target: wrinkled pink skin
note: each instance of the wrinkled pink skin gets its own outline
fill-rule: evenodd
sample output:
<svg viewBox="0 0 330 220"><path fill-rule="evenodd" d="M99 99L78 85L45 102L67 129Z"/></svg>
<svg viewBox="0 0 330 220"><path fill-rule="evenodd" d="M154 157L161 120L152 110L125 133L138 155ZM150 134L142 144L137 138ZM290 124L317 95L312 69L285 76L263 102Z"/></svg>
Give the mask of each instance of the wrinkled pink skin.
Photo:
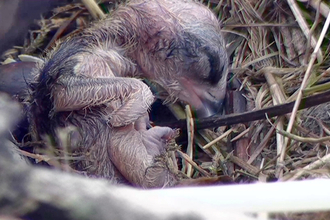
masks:
<svg viewBox="0 0 330 220"><path fill-rule="evenodd" d="M166 127L153 127L147 131L148 119L147 112L154 98L149 88L139 80L126 77L143 77L158 82L168 93L171 98L178 98L189 103L197 109L203 109L204 103L219 103L225 94L227 71L227 58L217 19L206 7L192 1L166 0L132 0L127 5L119 7L111 16L58 45L54 50L49 53L46 62L38 68L39 79L34 88L31 109L33 113L32 130L39 135L48 134L56 136L56 127L76 126L80 134L78 140L81 152L86 159L77 165L78 169L86 171L89 176L104 177L116 183L128 182L133 185L145 188L173 186L177 181L175 175L168 168L166 162L162 164L156 163L155 157L166 152L166 142L175 136L175 131Z"/></svg>

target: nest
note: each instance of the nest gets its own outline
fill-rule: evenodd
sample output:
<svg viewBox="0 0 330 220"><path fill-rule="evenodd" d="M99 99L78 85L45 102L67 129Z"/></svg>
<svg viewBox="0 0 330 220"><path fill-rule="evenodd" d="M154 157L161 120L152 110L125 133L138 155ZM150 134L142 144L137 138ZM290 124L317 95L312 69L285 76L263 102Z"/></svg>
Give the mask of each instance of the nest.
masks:
<svg viewBox="0 0 330 220"><path fill-rule="evenodd" d="M195 124L189 108L184 109L179 105L173 105L169 108L177 115L186 115L187 125L187 137L177 141L181 146L181 150L177 150L177 156L180 161L180 171L188 178L228 176L236 183L245 183L258 181L267 182L276 180L283 181L302 179L329 178L330 174L329 138L330 128L329 104L320 102L318 106L298 111L297 107L303 98L324 92L329 89L330 57L329 32L322 32L329 25L326 21L330 8L326 3L314 1L306 1L240 0L235 1L223 0L211 0L205 2L218 16L221 21L223 33L227 42L227 47L231 62L230 69L231 74L229 80L230 88L228 92L226 115L238 114L244 111L249 112L291 102L296 103L294 109L288 113L258 121L240 122L233 125L195 131ZM16 58L19 54L40 55L53 46L55 41L83 28L97 17L104 16L98 10L90 14L82 3L72 3L54 9L52 16L38 21L39 28L30 32L23 47L16 47L4 53L3 58ZM32 158L45 161L53 166L59 166L49 157L25 152ZM98 4L106 12L110 11L118 2L103 1ZM160 121L166 121L168 116L156 110L153 114L161 114ZM306 219L300 215L290 218ZM287 219L287 216L278 216L279 219Z"/></svg>

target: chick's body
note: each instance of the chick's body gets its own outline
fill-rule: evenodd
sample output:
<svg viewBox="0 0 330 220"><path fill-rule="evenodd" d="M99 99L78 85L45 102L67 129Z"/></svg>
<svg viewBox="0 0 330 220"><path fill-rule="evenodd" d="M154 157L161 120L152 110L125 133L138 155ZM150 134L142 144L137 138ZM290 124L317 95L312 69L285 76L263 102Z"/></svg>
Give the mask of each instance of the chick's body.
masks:
<svg viewBox="0 0 330 220"><path fill-rule="evenodd" d="M226 84L228 62L218 21L211 11L204 6L193 1L149 0L133 0L120 6L105 19L58 44L48 55L45 62L37 69L38 81L33 85L32 128L37 138L47 134L57 139L57 128L62 127L73 126L78 129L71 141L79 145L78 150L85 158L75 166L91 176L104 177L117 183L128 182L133 185L143 187L161 187L173 185L176 181L175 175L168 168L166 164L155 164L155 156L166 152L166 142L176 134L172 129L164 127L155 127L147 130L147 111L154 99L150 89L137 78L147 78L161 85L168 93L170 99L177 98L189 103L204 115L216 110L224 97Z"/></svg>

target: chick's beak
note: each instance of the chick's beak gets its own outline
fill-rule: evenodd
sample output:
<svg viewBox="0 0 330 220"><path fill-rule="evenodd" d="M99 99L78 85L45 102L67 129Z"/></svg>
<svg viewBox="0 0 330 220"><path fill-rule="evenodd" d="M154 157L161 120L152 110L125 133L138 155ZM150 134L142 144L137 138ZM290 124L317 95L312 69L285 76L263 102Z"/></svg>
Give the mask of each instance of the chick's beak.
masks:
<svg viewBox="0 0 330 220"><path fill-rule="evenodd" d="M189 103L193 108L198 118L204 118L212 116L221 112L222 110L226 92L226 82L222 83L218 83L218 84L214 86L203 84L197 84L189 79L185 78L181 80L180 79L180 83L185 90L180 94L180 99L185 101Z"/></svg>
<svg viewBox="0 0 330 220"><path fill-rule="evenodd" d="M205 118L218 114L222 111L224 100L224 99L217 100L217 101L206 99L202 100L200 101L202 101L202 105L200 108L196 108L195 111L198 118Z"/></svg>

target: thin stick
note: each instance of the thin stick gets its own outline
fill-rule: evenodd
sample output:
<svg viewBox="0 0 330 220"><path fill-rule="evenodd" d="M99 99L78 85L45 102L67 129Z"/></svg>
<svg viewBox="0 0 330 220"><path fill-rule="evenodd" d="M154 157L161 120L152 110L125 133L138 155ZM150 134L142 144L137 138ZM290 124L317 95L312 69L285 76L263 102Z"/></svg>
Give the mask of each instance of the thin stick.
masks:
<svg viewBox="0 0 330 220"><path fill-rule="evenodd" d="M300 88L298 92L297 98L291 115L287 129L286 133L291 133L292 129L298 109L302 99L303 91L305 88L312 69L314 63L316 59L317 53L320 47L328 28L330 23L330 12L325 23L318 41L314 50L311 56L311 59L308 66L302 83ZM280 155L278 166L277 175L278 177L282 177L283 173L283 163L285 155L286 150L289 140L290 139L286 138Z"/></svg>
<svg viewBox="0 0 330 220"><path fill-rule="evenodd" d="M306 138L286 132L287 131L281 130L276 128L276 131L282 135L291 139L295 140L299 142L306 143L312 143L316 144L317 143L321 143L325 141L329 141L330 140L330 136L325 137L313 138L312 137ZM268 122L272 125L271 126L275 128L275 126L270 120L266 114Z"/></svg>
<svg viewBox="0 0 330 220"><path fill-rule="evenodd" d="M308 27L307 23L304 18L300 11L298 6L295 0L287 0L288 4L296 19L302 31L307 39L309 38L309 35L310 31ZM312 47L316 49L317 47L316 39L312 36L311 37L311 43ZM323 57L321 52L318 52L318 50L314 50L314 51L317 55L319 62L322 60L322 56Z"/></svg>
<svg viewBox="0 0 330 220"><path fill-rule="evenodd" d="M92 16L95 20L102 19L104 19L106 16L105 15L98 5L94 0L82 0L83 3L86 7Z"/></svg>
<svg viewBox="0 0 330 220"><path fill-rule="evenodd" d="M210 142L204 146L203 145L203 149L207 149L208 148L222 139L230 134L233 130L233 128L230 129L224 133L220 136Z"/></svg>
<svg viewBox="0 0 330 220"><path fill-rule="evenodd" d="M202 174L207 177L210 177L210 174L203 169L197 164L192 160L191 159L188 155L178 150L176 152L178 153L181 158L185 160L190 164L198 171Z"/></svg>
<svg viewBox="0 0 330 220"><path fill-rule="evenodd" d="M327 17L327 16L330 12L329 8L327 4L323 2L320 2L320 0L311 0L308 2L315 10L319 10L317 9L319 8L321 14L325 17ZM319 5L320 3L320 7Z"/></svg>
<svg viewBox="0 0 330 220"><path fill-rule="evenodd" d="M282 104L286 102L284 101L287 99L285 95L273 74L271 73L265 72L264 74L267 81L269 85L270 92L272 96L273 104L276 105ZM280 155L282 151L282 149L285 143L285 139L284 136L280 135L281 134L276 133L276 139L277 151L277 155ZM284 121L283 117L279 117L276 124L276 128L279 130L283 130L284 128Z"/></svg>
<svg viewBox="0 0 330 220"><path fill-rule="evenodd" d="M312 163L306 166L297 172L294 176L289 179L289 181L292 181L297 179L301 177L306 171L310 171L319 167L323 165L328 164L330 163L330 154L327 155Z"/></svg>
<svg viewBox="0 0 330 220"><path fill-rule="evenodd" d="M185 108L187 124L188 145L187 148L187 154L190 158L192 161L193 156L193 152L194 128L194 122L192 116L191 109L189 105L186 105ZM188 163L187 166L187 173L186 173L188 177L191 177L192 175L192 165Z"/></svg>

